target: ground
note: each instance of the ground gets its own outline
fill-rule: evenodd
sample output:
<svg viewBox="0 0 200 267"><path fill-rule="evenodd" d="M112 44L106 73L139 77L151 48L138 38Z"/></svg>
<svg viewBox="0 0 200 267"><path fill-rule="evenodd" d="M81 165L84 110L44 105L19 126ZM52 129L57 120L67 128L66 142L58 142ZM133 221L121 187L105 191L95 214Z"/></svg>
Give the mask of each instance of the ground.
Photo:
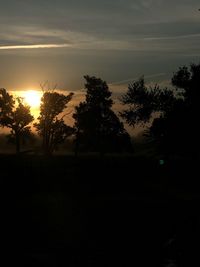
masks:
<svg viewBox="0 0 200 267"><path fill-rule="evenodd" d="M198 161L178 159L169 161L162 165L156 160L141 158L130 155L123 156L113 155L102 157L91 155L78 157L70 156L56 156L49 158L38 156L28 156L1 155L1 241L3 245L2 255L6 257L6 262L13 261L25 266L131 266L171 266L194 266L198 266L199 260L198 256L200 232L199 225L200 221L199 208L199 190L197 177Z"/></svg>

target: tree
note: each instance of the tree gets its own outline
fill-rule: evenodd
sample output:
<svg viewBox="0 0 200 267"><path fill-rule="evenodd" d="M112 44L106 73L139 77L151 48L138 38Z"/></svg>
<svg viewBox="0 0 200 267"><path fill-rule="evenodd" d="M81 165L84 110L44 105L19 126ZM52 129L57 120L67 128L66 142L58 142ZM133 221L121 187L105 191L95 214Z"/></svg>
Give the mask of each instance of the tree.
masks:
<svg viewBox="0 0 200 267"><path fill-rule="evenodd" d="M200 76L200 65L191 64L190 68L182 67L176 72L174 74L172 78L172 85L175 87L171 89L160 89L157 85L153 88L146 88L143 77L137 81L129 85L127 93L122 96L122 104L129 106L120 114L130 125L134 126L143 123L153 121L149 129L148 134L149 136L154 138L159 144L162 151L166 154L174 153L185 154L191 154L196 142L198 142L197 115L197 109L199 96Z"/></svg>
<svg viewBox="0 0 200 267"><path fill-rule="evenodd" d="M175 97L173 91L166 89L168 88L161 89L157 84L153 87L146 87L144 77L141 78L134 82L128 85L128 91L122 95L121 99L122 105L126 105L126 109L120 112L121 117L126 120L129 125L134 127L139 124L143 124L149 122L157 112L163 116L170 110L175 101Z"/></svg>
<svg viewBox="0 0 200 267"><path fill-rule="evenodd" d="M9 137L13 140L16 146L16 152L19 153L20 151L22 139L29 136L31 132L31 129L30 124L34 119L30 112L30 107L24 103L22 98L18 97L14 99L14 97L8 93L5 89L0 89L0 124L2 127L6 127L10 129L10 133Z"/></svg>
<svg viewBox="0 0 200 267"><path fill-rule="evenodd" d="M38 122L34 124L39 134L42 138L43 150L46 155L51 155L55 150L59 144L64 143L65 139L72 135L73 131L72 127L65 124L64 119L66 114L62 114L67 107L67 105L71 100L73 96L73 93L68 94L67 96L53 91L48 91L43 94L41 101L40 110L40 115L38 119Z"/></svg>
<svg viewBox="0 0 200 267"><path fill-rule="evenodd" d="M199 130L197 126L198 117L198 101L199 97L200 75L200 64L193 64L188 67L184 66L179 68L179 70L173 74L172 81L173 89L175 92L176 98L173 105L169 107L170 109L165 116L157 119L157 123L155 120L150 129L150 134L155 137L158 138L162 137L162 141L161 143L163 147L169 154L170 152L197 157L199 153L198 149L199 145Z"/></svg>
<svg viewBox="0 0 200 267"><path fill-rule="evenodd" d="M81 147L88 151L100 152L102 154L106 152L127 150L131 145L130 138L128 134L124 128L123 124L112 110L113 101L111 98L112 93L109 90L107 83L99 78L87 76L84 76L86 82L85 86L86 92L86 100L82 102L75 108L75 112L72 117L75 119L75 123L74 127L76 132L76 153Z"/></svg>
<svg viewBox="0 0 200 267"><path fill-rule="evenodd" d="M9 94L6 90L7 89L1 88L0 91L0 119L1 119L5 116L6 116L11 113L15 103L13 96Z"/></svg>
<svg viewBox="0 0 200 267"><path fill-rule="evenodd" d="M178 72L175 72L172 78L172 84L175 88L175 89L181 96L183 100L180 106L175 106L175 110L173 120L176 120L176 132L179 137L181 136L181 139L184 144L184 148L186 153L191 153L194 157L198 157L199 153L199 138L198 115L199 104L200 88L200 64L192 64L188 67L184 66L179 68Z"/></svg>

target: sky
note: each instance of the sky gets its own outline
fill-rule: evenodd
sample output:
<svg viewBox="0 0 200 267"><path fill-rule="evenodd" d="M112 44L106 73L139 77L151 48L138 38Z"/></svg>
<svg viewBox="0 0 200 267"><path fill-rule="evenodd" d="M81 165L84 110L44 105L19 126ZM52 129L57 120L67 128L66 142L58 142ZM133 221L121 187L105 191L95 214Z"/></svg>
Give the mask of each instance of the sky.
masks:
<svg viewBox="0 0 200 267"><path fill-rule="evenodd" d="M77 91L82 89L84 82L83 75L89 74L100 77L108 82L114 92L124 92L128 83L144 74L148 82L157 82L161 84L168 84L173 72L181 65L187 65L193 62L199 62L200 56L200 14L198 10L200 6L200 0L83 0L0 0L1 5L0 10L0 86L10 90L22 90L39 88L39 84L47 80L58 85L59 89Z"/></svg>

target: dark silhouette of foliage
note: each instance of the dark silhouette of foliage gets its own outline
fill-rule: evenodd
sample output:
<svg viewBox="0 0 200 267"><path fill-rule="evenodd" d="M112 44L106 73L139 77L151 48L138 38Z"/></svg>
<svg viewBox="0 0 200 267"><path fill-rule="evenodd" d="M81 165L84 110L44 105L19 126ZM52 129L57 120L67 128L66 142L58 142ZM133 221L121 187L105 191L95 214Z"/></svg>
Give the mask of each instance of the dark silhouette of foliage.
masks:
<svg viewBox="0 0 200 267"><path fill-rule="evenodd" d="M31 129L29 125L34 119L30 112L30 107L24 103L22 98L19 97L15 99L14 100L13 96L8 93L5 89L1 89L0 92L0 109L1 113L0 118L0 126L10 128L10 133L9 138L11 138L16 145L16 152L19 153L20 151L21 144L22 140L26 137L29 137L31 133Z"/></svg>
<svg viewBox="0 0 200 267"><path fill-rule="evenodd" d="M169 112L163 117L158 118L156 124L155 121L150 129L150 133L152 136L161 138L161 143L165 152L169 155L171 152L178 153L184 155L191 155L197 157L199 153L198 149L199 139L199 131L197 125L198 118L197 117L197 111L199 95L200 77L200 65L192 64L189 68L184 66L180 68L177 72L175 72L172 78L172 85L176 88L172 89L175 90L177 97L175 102L170 108Z"/></svg>
<svg viewBox="0 0 200 267"><path fill-rule="evenodd" d="M123 104L128 104L128 109L122 112L121 115L129 124L134 126L140 123L144 123L149 122L151 118L153 118L153 122L149 130L148 135L153 138L158 142L160 150L167 155L171 153L186 154L191 154L198 155L198 150L194 151L195 143L197 144L199 132L197 128L197 109L199 96L200 76L200 65L191 64L190 68L183 66L173 75L172 80L173 89L165 89L163 90L156 86L153 88L147 88L144 83L144 79L142 78L129 86L128 91L122 98ZM154 117L157 111L157 118Z"/></svg>
<svg viewBox="0 0 200 267"><path fill-rule="evenodd" d="M1 88L0 91L0 117L1 115L0 119L1 119L5 116L6 116L10 113L11 113L15 103L13 96L9 94L6 90L7 89Z"/></svg>
<svg viewBox="0 0 200 267"><path fill-rule="evenodd" d="M112 110L113 101L111 98L112 93L109 90L107 83L99 78L87 76L84 76L86 82L85 86L86 92L86 100L78 105L75 109L75 113L73 115L74 120L75 118L75 123L74 127L76 132L76 153L80 148L81 145L87 151L101 152L99 153L103 154L106 152L115 151L120 151L130 149L131 144L129 135L124 128L123 124Z"/></svg>
<svg viewBox="0 0 200 267"><path fill-rule="evenodd" d="M157 112L162 112L163 115L168 112L173 104L175 100L174 93L166 88L162 89L157 85L154 87L147 87L145 84L144 77L141 77L140 79L132 83L128 87L128 92L122 95L121 102L129 108L119 113L126 121L130 126L134 126L141 123L141 124L149 122L153 115Z"/></svg>
<svg viewBox="0 0 200 267"><path fill-rule="evenodd" d="M172 83L178 93L182 95L183 101L178 105L176 105L173 112L174 114L173 120L176 120L176 135L180 137L183 142L186 152L188 152L196 157L199 153L198 149L199 145L199 129L197 124L198 120L198 111L200 91L200 64L193 64L189 67L185 67L179 68L179 70L173 75L172 79Z"/></svg>
<svg viewBox="0 0 200 267"><path fill-rule="evenodd" d="M46 91L48 92L44 92L43 96L41 100L40 111L40 115L38 119L38 122L34 124L39 134L42 138L43 144L43 150L46 155L49 155L53 153L59 144L64 143L65 139L72 135L73 131L72 127L65 125L64 118L67 114L61 115L67 107L67 105L72 98L73 93L66 95L55 92Z"/></svg>

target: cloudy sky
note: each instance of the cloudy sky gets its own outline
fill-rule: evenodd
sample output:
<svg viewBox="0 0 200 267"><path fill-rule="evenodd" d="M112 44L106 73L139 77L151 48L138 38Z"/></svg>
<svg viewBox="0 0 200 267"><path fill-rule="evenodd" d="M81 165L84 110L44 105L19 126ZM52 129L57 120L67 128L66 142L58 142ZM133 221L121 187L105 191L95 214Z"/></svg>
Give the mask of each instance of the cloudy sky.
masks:
<svg viewBox="0 0 200 267"><path fill-rule="evenodd" d="M79 90L83 85L83 75L87 74L101 77L118 90L132 80L144 74L149 82L167 83L172 73L181 65L200 61L200 14L198 10L200 6L200 0L83 0L1 0L0 15L0 86L12 90L21 90L39 87L39 83L49 80L53 83L58 83L60 89L73 90Z"/></svg>

